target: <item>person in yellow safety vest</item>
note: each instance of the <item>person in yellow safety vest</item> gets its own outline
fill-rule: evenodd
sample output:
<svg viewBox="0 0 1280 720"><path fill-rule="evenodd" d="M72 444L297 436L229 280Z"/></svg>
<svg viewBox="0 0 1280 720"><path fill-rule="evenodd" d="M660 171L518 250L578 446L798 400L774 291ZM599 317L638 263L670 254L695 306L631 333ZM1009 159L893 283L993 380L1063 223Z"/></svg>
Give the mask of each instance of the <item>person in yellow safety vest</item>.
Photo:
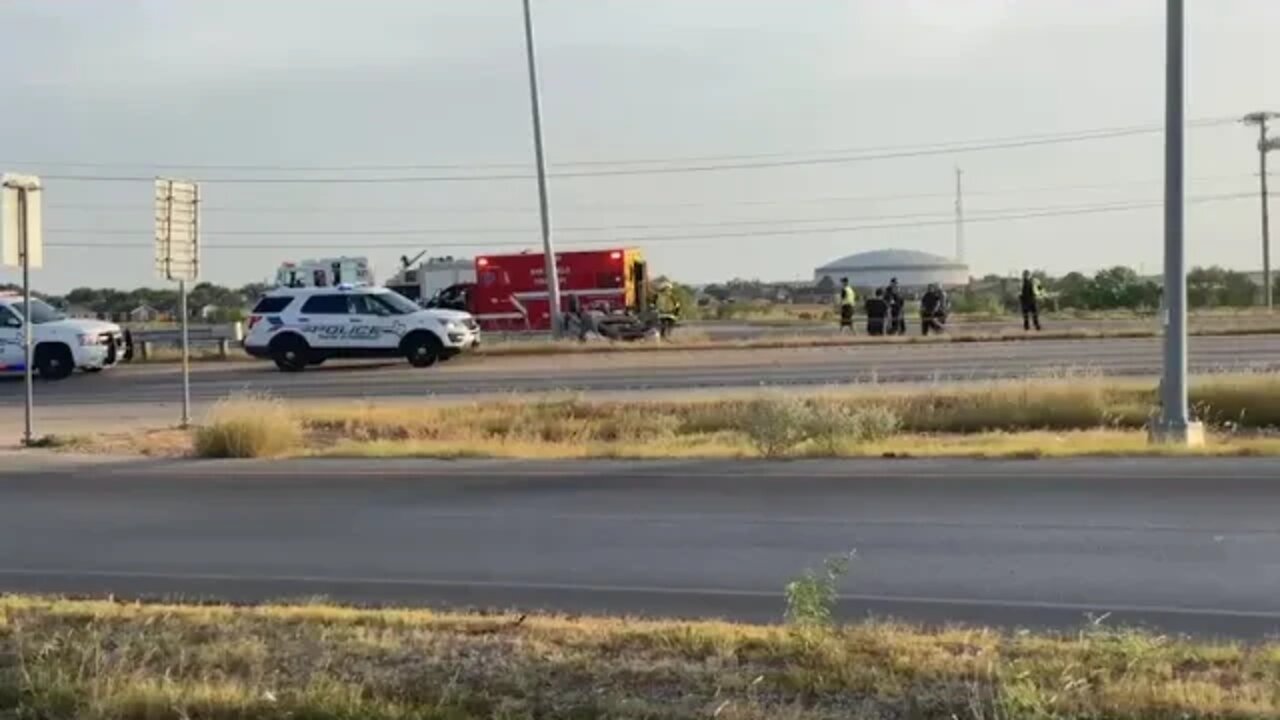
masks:
<svg viewBox="0 0 1280 720"><path fill-rule="evenodd" d="M664 338L669 336L679 318L682 308L672 283L665 280L659 287L654 299L654 308L658 315L660 334Z"/></svg>
<svg viewBox="0 0 1280 720"><path fill-rule="evenodd" d="M840 314L840 320L839 329L842 333L847 327L850 333L854 333L853 318L857 300L856 292L849 284L848 278L842 278L841 283L841 287L837 298L838 310Z"/></svg>

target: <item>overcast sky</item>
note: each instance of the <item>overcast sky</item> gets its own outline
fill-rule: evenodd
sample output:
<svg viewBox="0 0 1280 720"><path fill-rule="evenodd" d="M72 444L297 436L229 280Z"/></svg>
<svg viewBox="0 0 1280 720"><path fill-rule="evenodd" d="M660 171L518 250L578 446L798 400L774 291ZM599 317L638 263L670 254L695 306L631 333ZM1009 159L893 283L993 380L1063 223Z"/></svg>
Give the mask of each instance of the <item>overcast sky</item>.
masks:
<svg viewBox="0 0 1280 720"><path fill-rule="evenodd" d="M58 176L148 177L160 173L204 179L205 279L229 284L263 280L281 260L337 254L367 254L384 280L401 254L470 255L539 244L519 0L3 0L0 11L0 169ZM553 173L742 163L708 156L768 155L764 162L848 157L849 151L1159 125L1163 107L1163 1L1139 0L534 0L547 146ZM807 279L815 266L850 253L895 246L951 255L954 167L966 173L967 258L976 274L1040 267L1056 273L1125 263L1154 274L1161 265L1159 208L981 222L984 211L1040 212L1160 199L1161 135L1152 133L1073 143L737 170L557 177L550 184L553 217L563 249L624 244L643 246L658 271L694 283L734 277ZM150 181L50 179L46 182L46 267L34 277L41 289L159 284L152 271ZM1265 49L1280 27L1280 3L1275 0L1188 1L1188 118L1225 118L1280 105L1280 51ZM1257 191L1255 130L1224 122L1189 130L1189 196L1214 199L1188 208L1191 262L1259 268L1258 201L1221 197ZM451 177L514 174L514 180L340 183L341 178ZM212 182L216 180L311 178L309 183ZM571 164L668 159L669 163ZM918 227L849 229L907 222ZM0 268L0 283L18 276Z"/></svg>

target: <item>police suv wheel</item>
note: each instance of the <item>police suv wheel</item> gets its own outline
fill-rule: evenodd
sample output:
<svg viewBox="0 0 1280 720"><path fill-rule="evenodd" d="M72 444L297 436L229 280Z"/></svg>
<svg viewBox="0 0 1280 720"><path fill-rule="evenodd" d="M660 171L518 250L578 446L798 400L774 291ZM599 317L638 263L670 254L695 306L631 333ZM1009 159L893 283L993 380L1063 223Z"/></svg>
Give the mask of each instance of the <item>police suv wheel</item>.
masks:
<svg viewBox="0 0 1280 720"><path fill-rule="evenodd" d="M305 342L295 338L284 338L276 342L272 350L272 358L279 370L286 372L301 372L310 362L310 351Z"/></svg>
<svg viewBox="0 0 1280 720"><path fill-rule="evenodd" d="M35 368L43 380L59 380L67 378L74 372L75 362L70 350L63 344L37 346L34 361Z"/></svg>
<svg viewBox="0 0 1280 720"><path fill-rule="evenodd" d="M441 347L439 341L432 336L420 334L409 337L402 347L409 362L413 367L424 368L434 365L441 355Z"/></svg>

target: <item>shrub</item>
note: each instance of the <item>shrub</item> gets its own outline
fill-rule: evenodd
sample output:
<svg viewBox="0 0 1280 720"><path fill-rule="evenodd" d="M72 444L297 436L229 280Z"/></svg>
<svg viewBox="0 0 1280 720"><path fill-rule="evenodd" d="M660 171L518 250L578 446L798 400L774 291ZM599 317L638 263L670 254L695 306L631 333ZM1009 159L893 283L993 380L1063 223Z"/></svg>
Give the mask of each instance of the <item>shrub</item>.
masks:
<svg viewBox="0 0 1280 720"><path fill-rule="evenodd" d="M896 412L882 405L860 405L817 401L810 404L807 422L807 436L822 453L835 456L847 445L883 440L895 434L901 427L901 419Z"/></svg>
<svg viewBox="0 0 1280 720"><path fill-rule="evenodd" d="M748 440L763 457L772 458L784 455L807 439L811 425L809 408L802 400L795 398L779 397L775 398L756 398L741 406L734 421L736 428L747 436Z"/></svg>
<svg viewBox="0 0 1280 720"><path fill-rule="evenodd" d="M208 458L254 458L278 456L298 449L302 445L303 435L300 423L281 402L264 396L241 396L219 401L209 413L205 423L194 431L194 448L197 456Z"/></svg>
<svg viewBox="0 0 1280 720"><path fill-rule="evenodd" d="M803 627L829 627L832 622L835 605L838 599L839 582L847 573L855 552L851 551L846 554L825 558L821 572L808 568L797 578L785 585L786 608L784 618L788 624Z"/></svg>

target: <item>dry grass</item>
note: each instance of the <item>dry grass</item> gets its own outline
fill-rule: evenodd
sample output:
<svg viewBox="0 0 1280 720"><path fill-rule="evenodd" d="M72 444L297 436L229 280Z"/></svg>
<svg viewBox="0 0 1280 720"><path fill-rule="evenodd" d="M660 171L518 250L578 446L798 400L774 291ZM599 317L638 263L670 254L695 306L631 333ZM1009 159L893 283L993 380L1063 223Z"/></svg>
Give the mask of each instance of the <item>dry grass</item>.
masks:
<svg viewBox="0 0 1280 720"><path fill-rule="evenodd" d="M220 403L194 435L193 454L208 457L260 457L298 455L364 457L675 458L925 456L1009 457L1173 453L1173 449L1148 447L1145 432L1157 396L1149 384L1082 375L924 388L863 386L807 397L778 393L688 401L590 401L574 395L531 400L519 398L445 406L371 405L296 408L264 398L237 398ZM1259 374L1209 377L1192 383L1192 403L1215 430L1209 445L1198 452L1217 455L1280 453L1280 377ZM132 438L142 446L172 444L173 434L156 433L153 442ZM129 442L116 437L113 447Z"/></svg>
<svg viewBox="0 0 1280 720"><path fill-rule="evenodd" d="M221 401L211 409L204 423L193 431L192 440L195 453L201 457L216 458L258 458L279 456L294 452L303 444L302 427L297 417L282 402L259 396L238 396Z"/></svg>
<svg viewBox="0 0 1280 720"><path fill-rule="evenodd" d="M773 626L592 618L481 616L402 610L371 611L320 605L246 607L151 605L11 597L0 599L0 717L137 720L157 718L397 718L705 718L810 720L855 717L895 719L1083 718L1112 719L1275 718L1280 711L1280 645L1193 641L1150 634L1093 628L1069 635L1009 634L978 628L927 630L902 624L864 623L818 633Z"/></svg>

